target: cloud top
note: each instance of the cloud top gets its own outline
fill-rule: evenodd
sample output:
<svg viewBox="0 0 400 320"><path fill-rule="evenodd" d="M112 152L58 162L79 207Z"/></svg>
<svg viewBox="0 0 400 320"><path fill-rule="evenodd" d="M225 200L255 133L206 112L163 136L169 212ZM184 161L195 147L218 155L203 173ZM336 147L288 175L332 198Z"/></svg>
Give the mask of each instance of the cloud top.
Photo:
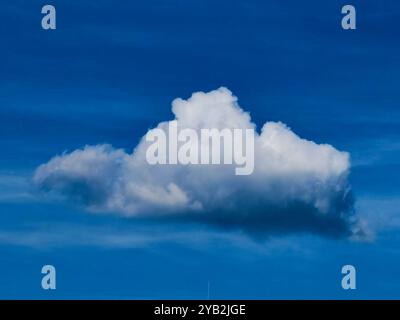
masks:
<svg viewBox="0 0 400 320"><path fill-rule="evenodd" d="M106 145L86 146L70 153L59 155L37 168L32 180L40 189L48 193L60 195L69 200L84 206L89 211L115 213L130 217L155 217L164 221L183 221L205 223L223 228L234 228L256 236L263 236L275 233L309 232L332 237L363 237L365 233L354 213L354 202L348 179L350 164L348 153L339 151L327 144L319 144L300 138L282 122L266 122L259 133L255 135L254 173L248 176L237 176L233 174L232 165L148 165L145 154L149 145L144 136L132 153ZM227 89L223 87L207 93L201 92L194 93L188 100L175 99L172 104L172 111L179 130L189 128L199 131L205 128L214 129L255 129L249 114L240 108L236 97ZM170 121L159 123L157 128L167 130Z"/></svg>

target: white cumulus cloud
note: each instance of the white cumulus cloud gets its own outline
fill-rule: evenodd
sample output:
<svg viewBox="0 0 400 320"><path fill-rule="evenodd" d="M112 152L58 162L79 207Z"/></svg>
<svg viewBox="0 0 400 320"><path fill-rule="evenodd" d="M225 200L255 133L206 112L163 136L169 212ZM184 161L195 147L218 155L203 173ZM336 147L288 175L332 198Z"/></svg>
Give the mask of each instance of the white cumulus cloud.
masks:
<svg viewBox="0 0 400 320"><path fill-rule="evenodd" d="M365 234L353 211L353 197L348 181L350 165L349 154L338 150L328 144L320 144L300 138L282 122L266 122L255 138L254 173L247 176L235 176L231 165L149 165L145 158L149 143L143 138L132 153L106 145L86 146L70 153L59 155L37 168L33 180L40 189L49 193L60 195L85 207L88 211L117 213L130 217L156 217L164 221L172 220L205 223L222 228L239 229L250 234L262 236L274 233L309 232L336 237L361 237ZM236 97L227 89L223 87L207 93L201 92L194 93L188 100L175 99L172 104L172 110L179 129L188 128L199 130L206 128L214 129L251 129L257 127L251 121L250 115L239 107ZM158 124L157 128L167 129L169 121Z"/></svg>

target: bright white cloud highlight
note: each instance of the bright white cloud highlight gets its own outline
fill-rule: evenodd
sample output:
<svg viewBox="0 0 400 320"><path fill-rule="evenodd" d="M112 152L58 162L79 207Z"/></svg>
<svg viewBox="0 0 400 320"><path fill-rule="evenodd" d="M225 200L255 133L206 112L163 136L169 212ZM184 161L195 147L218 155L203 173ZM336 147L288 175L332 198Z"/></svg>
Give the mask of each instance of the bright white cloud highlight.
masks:
<svg viewBox="0 0 400 320"><path fill-rule="evenodd" d="M167 220L185 221L206 223L224 228L235 228L259 236L272 233L309 232L332 236L362 237L364 232L358 223L353 211L353 198L348 182L350 164L348 153L339 151L327 144L319 144L300 138L284 124L279 122L266 122L255 138L254 173L248 176L236 176L231 165L149 165L145 158L149 143L143 138L132 153L106 145L85 146L81 149L52 158L49 162L40 166L35 172L34 181L42 190L60 195L85 206L89 211L118 213L130 217L157 217ZM196 92L187 100L175 99L172 104L172 110L179 129L190 128L200 132L203 128L230 129L255 129L249 114L240 108L234 95L226 87L206 93ZM158 124L157 128L168 132L169 121Z"/></svg>

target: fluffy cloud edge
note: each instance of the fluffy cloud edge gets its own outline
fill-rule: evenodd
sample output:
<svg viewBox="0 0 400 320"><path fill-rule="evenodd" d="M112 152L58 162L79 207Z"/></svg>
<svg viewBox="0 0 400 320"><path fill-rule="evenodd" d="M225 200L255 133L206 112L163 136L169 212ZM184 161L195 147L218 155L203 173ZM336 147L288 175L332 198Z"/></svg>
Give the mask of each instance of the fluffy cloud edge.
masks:
<svg viewBox="0 0 400 320"><path fill-rule="evenodd" d="M354 199L348 180L350 168L350 158L348 153L337 150L329 144L319 144L299 137L282 122L266 122L255 138L255 172L249 177L233 177L230 166L197 166L193 165L151 166L146 162L145 155L149 143L143 138L131 154L108 145L87 146L69 153L56 156L36 169L33 179L35 185L45 192L61 195L73 202L82 205L90 211L118 213L130 217L157 217L163 220L198 222L220 227L241 229L253 235L280 233L310 232L332 237L366 238L368 234L365 224L354 212ZM255 124L251 122L250 114L241 109L236 98L228 89L222 87L208 93L196 92L187 100L179 98L172 102L172 111L180 128L189 127L196 130L203 128L255 128ZM159 123L158 128L165 128L170 121Z"/></svg>

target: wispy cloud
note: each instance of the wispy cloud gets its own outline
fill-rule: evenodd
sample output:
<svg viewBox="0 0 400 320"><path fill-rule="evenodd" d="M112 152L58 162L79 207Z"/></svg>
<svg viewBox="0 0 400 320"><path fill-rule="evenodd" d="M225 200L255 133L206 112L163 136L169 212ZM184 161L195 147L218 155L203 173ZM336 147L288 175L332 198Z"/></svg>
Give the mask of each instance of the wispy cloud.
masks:
<svg viewBox="0 0 400 320"><path fill-rule="evenodd" d="M34 189L32 186L32 182L30 176L25 176L12 174L8 174L2 173L0 176L0 202L16 202L33 201L37 201L37 198L34 193Z"/></svg>

